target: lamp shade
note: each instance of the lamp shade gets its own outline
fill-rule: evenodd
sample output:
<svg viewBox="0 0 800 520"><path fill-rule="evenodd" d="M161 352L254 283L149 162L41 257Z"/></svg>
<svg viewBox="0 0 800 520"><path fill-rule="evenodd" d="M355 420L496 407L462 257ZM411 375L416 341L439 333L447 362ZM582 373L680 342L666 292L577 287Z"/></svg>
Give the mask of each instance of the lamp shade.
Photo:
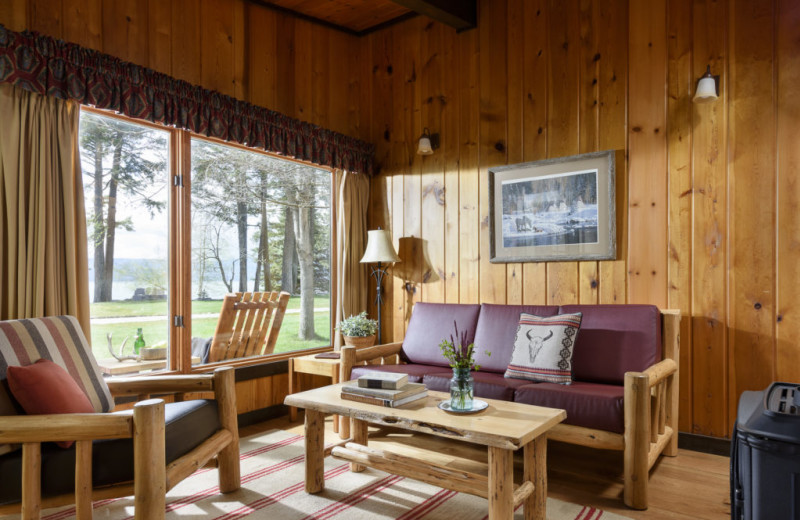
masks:
<svg viewBox="0 0 800 520"><path fill-rule="evenodd" d="M709 66L706 73L698 82L695 95L693 99L693 103L707 103L712 102L718 99L716 81L710 70L710 66Z"/></svg>
<svg viewBox="0 0 800 520"><path fill-rule="evenodd" d="M392 245L390 237L386 230L377 229L368 231L368 241L364 255L360 261L362 263L388 263L399 262L400 258L396 253Z"/></svg>
<svg viewBox="0 0 800 520"><path fill-rule="evenodd" d="M427 135L422 135L419 140L417 154L420 155L432 155L433 151L430 139Z"/></svg>

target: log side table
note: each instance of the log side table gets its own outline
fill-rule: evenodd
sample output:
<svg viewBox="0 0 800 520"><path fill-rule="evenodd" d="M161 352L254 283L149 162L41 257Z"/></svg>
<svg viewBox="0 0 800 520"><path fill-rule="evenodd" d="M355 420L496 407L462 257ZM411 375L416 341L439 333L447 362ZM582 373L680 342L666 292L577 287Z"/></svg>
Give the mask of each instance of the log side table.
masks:
<svg viewBox="0 0 800 520"><path fill-rule="evenodd" d="M318 358L313 354L311 355L289 358L288 363L289 386L288 391L289 395L301 391L298 375L302 374L317 375L331 377L333 385L339 383L340 375L340 359ZM333 426L334 432L339 433L339 425L340 421L338 415L333 415ZM290 407L290 420L294 422L297 418L297 407Z"/></svg>

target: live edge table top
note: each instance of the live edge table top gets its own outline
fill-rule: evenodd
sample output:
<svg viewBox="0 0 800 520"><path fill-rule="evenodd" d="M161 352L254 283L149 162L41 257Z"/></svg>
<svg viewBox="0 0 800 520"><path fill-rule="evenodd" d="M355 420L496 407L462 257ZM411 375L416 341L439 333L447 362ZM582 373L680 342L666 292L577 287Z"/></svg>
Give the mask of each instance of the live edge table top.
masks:
<svg viewBox="0 0 800 520"><path fill-rule="evenodd" d="M336 384L286 396L285 405L356 418L369 423L395 427L460 440L477 444L513 450L519 449L564 420L567 413L563 410L483 398L489 405L487 409L473 414L457 414L445 412L437 407L438 403L449 398L447 393L429 391L426 398L395 408L378 406L341 399L340 395L342 384Z"/></svg>

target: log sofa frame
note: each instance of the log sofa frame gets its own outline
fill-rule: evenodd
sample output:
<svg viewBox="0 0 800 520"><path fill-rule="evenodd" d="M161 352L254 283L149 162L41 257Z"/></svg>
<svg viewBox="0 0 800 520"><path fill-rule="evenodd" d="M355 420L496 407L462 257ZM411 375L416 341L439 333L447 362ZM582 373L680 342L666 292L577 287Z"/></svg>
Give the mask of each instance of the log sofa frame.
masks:
<svg viewBox="0 0 800 520"><path fill-rule="evenodd" d="M679 343L680 315L679 310L661 310L662 328L662 360L641 372L626 372L624 380L624 434L560 423L549 432L548 439L601 449L624 451L624 503L632 509L646 509L648 505L648 488L649 472L661 455L676 456L678 452L679 360L680 352ZM400 363L399 355L403 342L398 342L366 348L342 347L340 381L349 381L353 366L367 364L387 364ZM346 421L342 421L339 434L344 438L349 437L350 428Z"/></svg>
<svg viewBox="0 0 800 520"><path fill-rule="evenodd" d="M240 488L239 447L234 370L225 366L208 375L188 375L117 378L106 380L112 396L138 396L139 402L127 413L98 413L0 417L0 443L22 444L22 499L20 503L0 506L0 514L21 513L22 520L39 520L41 509L75 504L77 520L92 519L92 501L134 495L135 520L163 519L165 515L165 495L171 488L216 457L219 473L219 488L224 494ZM151 394L174 394L177 401L183 400L186 393L213 392L218 406L221 429L195 448L167 466L165 460L165 402L161 399L150 399ZM95 489L92 484L92 440L132 437L134 448L134 481ZM41 442L76 441L75 494L41 499Z"/></svg>

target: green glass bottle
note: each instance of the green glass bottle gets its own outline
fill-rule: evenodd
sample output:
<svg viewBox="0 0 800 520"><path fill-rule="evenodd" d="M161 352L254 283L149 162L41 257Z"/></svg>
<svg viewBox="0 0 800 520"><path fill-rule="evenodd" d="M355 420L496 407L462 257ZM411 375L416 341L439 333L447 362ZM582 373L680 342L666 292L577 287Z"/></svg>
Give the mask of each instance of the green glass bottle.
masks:
<svg viewBox="0 0 800 520"><path fill-rule="evenodd" d="M134 351L135 355L139 355L141 348L145 347L145 341L142 332L142 328L138 328L136 338L134 344Z"/></svg>

